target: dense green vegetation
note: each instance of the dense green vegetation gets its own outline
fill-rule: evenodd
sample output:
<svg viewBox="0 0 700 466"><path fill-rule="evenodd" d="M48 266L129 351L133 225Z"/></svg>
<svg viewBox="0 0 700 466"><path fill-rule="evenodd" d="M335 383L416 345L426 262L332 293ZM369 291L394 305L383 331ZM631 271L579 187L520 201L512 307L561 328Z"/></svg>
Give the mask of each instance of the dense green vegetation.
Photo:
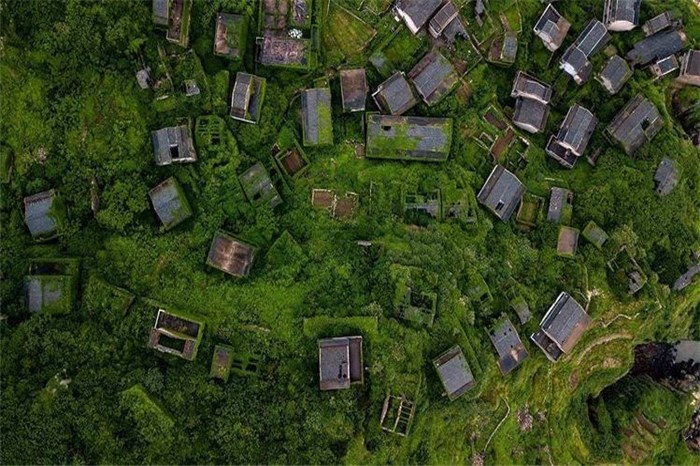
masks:
<svg viewBox="0 0 700 466"><path fill-rule="evenodd" d="M170 43L152 26L150 1L0 0L0 151L3 181L12 162L11 178L0 186L1 345L0 454L1 463L465 463L483 452L486 463L666 462L698 464L679 437L689 399L642 380L598 396L630 369L633 345L650 340L700 339L700 287L697 282L679 294L668 287L687 268L692 252L700 250L700 162L682 126L697 127L697 108L681 123L671 101L686 108L699 99L697 89L684 89L674 99L674 78L655 81L641 68L614 98L593 80L580 88L565 78L531 28L543 6L538 0L491 0L488 28L501 28L500 10L520 35L517 63L507 68L477 60L478 54L465 40L446 55L468 71L458 88L433 108L419 105L408 113L454 119L450 160L439 164L362 159L355 154L363 139L361 114L343 114L336 71L343 66L366 66L371 90L396 69L409 70L430 47L427 39L413 36L387 12L389 0L316 0L312 21L320 26L320 63L312 70L283 70L256 66L254 53L258 6L251 0L193 1L189 51ZM510 87L517 69L527 70L554 86L555 96L546 132L517 141L502 155L533 195L547 198L550 186L564 186L575 192L571 225L581 230L592 220L611 236L601 250L582 238L574 258L556 256L557 227L541 220L526 232L498 220L473 200L494 164L478 137L496 131L481 117L491 105L511 111ZM68 315L30 314L25 308L22 283L32 257L80 257L82 270L79 298ZM285 176L270 157L273 144L291 148L301 137L299 92L324 75L330 79L334 146L304 148L309 167L295 178ZM572 354L553 365L528 338L559 291L566 291L586 306L594 322ZM334 393L319 391L316 338L360 333L364 338L365 384ZM574 101L591 109L600 121L588 152L601 151L596 168L582 160L568 172L546 157L542 148ZM605 139L603 129L625 102L640 91L658 106L665 120L663 131L631 157ZM207 325L194 363L150 350L145 346L159 305L200 317ZM214 115L209 124L224 121L217 141L200 125L194 132L198 162L158 168L153 161L150 131L204 115ZM487 331L504 311L517 323L509 302L524 297L534 317L518 329L530 353L529 359L509 376L501 376ZM55 187L67 212L58 239L35 244L22 220L22 198ZM237 280L205 265L212 236L220 228L258 248L250 277ZM268 79L259 125L244 124L227 117L232 81L241 69ZM448 402L430 360L456 343L462 347L478 386L456 401ZM194 215L165 233L149 205L147 191L172 175L180 184ZM219 10L250 17L245 57L235 62L213 55L214 22ZM461 201L470 215L409 223L402 209L404 193L427 195L439 189L444 203ZM379 421L384 397L416 392L417 409L409 437L403 438L381 431ZM398 319L395 312L407 280L395 271L409 269L414 290L438 297L432 327ZM237 177L259 161L269 172L284 203L274 209L249 203ZM358 193L359 206L353 220L340 220L310 206L312 188ZM626 427L638 411L666 425L639 459L623 448ZM208 377L215 345L228 343L241 357L260 359L258 370L233 372L226 383ZM682 14L690 47L700 43L700 11L692 1L644 0L642 21L673 6ZM635 296L606 264L624 244L650 280ZM678 187L666 198L654 194L653 172L664 155L675 159L682 174ZM591 17L602 17L600 1L557 2L559 10L573 23L570 42ZM157 90L140 90L133 75L146 64L162 84ZM643 33L615 34L612 43L623 54ZM202 91L197 97L184 96L184 80L195 78ZM518 419L533 415L530 429L522 429ZM461 12L473 24L472 3ZM606 58L601 52L593 64L598 70ZM99 197L99 210L92 212L93 192ZM527 164L519 162L518 152L526 151Z"/></svg>

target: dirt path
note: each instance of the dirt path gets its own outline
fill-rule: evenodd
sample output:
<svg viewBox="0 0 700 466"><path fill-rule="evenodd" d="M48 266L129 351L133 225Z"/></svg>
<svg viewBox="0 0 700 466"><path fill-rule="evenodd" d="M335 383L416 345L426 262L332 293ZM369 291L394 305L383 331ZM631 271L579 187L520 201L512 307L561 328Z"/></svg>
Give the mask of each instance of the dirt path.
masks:
<svg viewBox="0 0 700 466"><path fill-rule="evenodd" d="M588 352L592 350L597 346L616 340L621 339L628 339L628 340L633 338L632 334L625 332L621 332L604 336L594 341L585 348L578 356L576 361L576 365L579 365Z"/></svg>

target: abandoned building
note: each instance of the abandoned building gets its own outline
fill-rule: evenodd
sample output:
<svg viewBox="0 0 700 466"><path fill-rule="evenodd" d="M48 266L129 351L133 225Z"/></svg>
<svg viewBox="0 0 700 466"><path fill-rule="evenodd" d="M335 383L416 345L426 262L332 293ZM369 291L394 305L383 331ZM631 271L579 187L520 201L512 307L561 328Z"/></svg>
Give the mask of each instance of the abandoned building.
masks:
<svg viewBox="0 0 700 466"><path fill-rule="evenodd" d="M433 360L433 364L437 371L446 393L449 400L453 401L461 396L475 385L475 380L468 364L460 347L456 345Z"/></svg>
<svg viewBox="0 0 700 466"><path fill-rule="evenodd" d="M479 202L493 212L502 221L507 222L515 211L519 204L525 191L525 187L515 175L500 165L496 165L493 169L486 182L478 193L477 198Z"/></svg>
<svg viewBox="0 0 700 466"><path fill-rule="evenodd" d="M426 24L436 11L442 5L442 0L398 0L394 9L397 19L403 20L406 25L414 36Z"/></svg>
<svg viewBox="0 0 700 466"><path fill-rule="evenodd" d="M226 273L236 277L245 277L249 274L254 258L255 252L255 248L235 238L227 233L220 230L214 236L207 258L207 265L218 269Z"/></svg>
<svg viewBox="0 0 700 466"><path fill-rule="evenodd" d="M555 363L564 353L569 354L591 323L591 319L580 304L576 301L566 292L562 292L549 309L542 320L538 331L531 336L534 343L543 350L548 359Z"/></svg>
<svg viewBox="0 0 700 466"><path fill-rule="evenodd" d="M409 433L416 407L415 403L403 395L399 396L387 395L384 401L380 418L380 426L382 430L402 436L407 436Z"/></svg>
<svg viewBox="0 0 700 466"><path fill-rule="evenodd" d="M153 81L150 73L151 71L150 67L146 67L146 68L139 70L136 75L137 82L140 88L144 90L153 87Z"/></svg>
<svg viewBox="0 0 700 466"><path fill-rule="evenodd" d="M233 119L254 124L259 121L265 93L266 83L265 79L254 75L242 72L237 72L234 86L231 97L231 102L230 115Z"/></svg>
<svg viewBox="0 0 700 466"><path fill-rule="evenodd" d="M185 95L186 97L190 97L200 95L201 90L196 80L192 79L188 79L184 81Z"/></svg>
<svg viewBox="0 0 700 466"><path fill-rule="evenodd" d="M521 97L536 100L544 104L548 104L551 100L552 96L552 91L551 87L532 76L522 71L518 71L515 78L511 92L511 97L519 98Z"/></svg>
<svg viewBox="0 0 700 466"><path fill-rule="evenodd" d="M395 73L378 86L377 90L371 95L383 113L393 115L401 115L419 103L411 86L404 73L399 71Z"/></svg>
<svg viewBox="0 0 700 466"><path fill-rule="evenodd" d="M214 54L233 59L241 59L245 52L245 48L247 33L247 20L245 16L220 12L217 14L214 41Z"/></svg>
<svg viewBox="0 0 700 466"><path fill-rule="evenodd" d="M192 0L165 0L168 5L166 8L169 8L166 38L169 42L175 43L186 48L189 41L189 32L191 16ZM159 13L164 8L160 6L158 7ZM161 0L153 0L159 4Z"/></svg>
<svg viewBox="0 0 700 466"><path fill-rule="evenodd" d="M642 29L647 37L665 29L680 26L680 24L676 17L674 12L669 10L658 15L646 21L642 27Z"/></svg>
<svg viewBox="0 0 700 466"><path fill-rule="evenodd" d="M32 237L35 241L44 241L52 239L59 235L65 216L65 210L57 195L55 189L46 191L29 196L24 198L23 202L24 206L24 220L29 230Z"/></svg>
<svg viewBox="0 0 700 466"><path fill-rule="evenodd" d="M692 283L695 276L700 275L700 263L699 263L692 266L674 282L673 287L672 286L673 291L680 291L686 288Z"/></svg>
<svg viewBox="0 0 700 466"><path fill-rule="evenodd" d="M154 150L155 163L160 166L169 165L173 163L182 163L195 162L197 158L189 123L171 127L167 127L152 132L152 139Z"/></svg>
<svg viewBox="0 0 700 466"><path fill-rule="evenodd" d="M212 358L210 370L210 377L219 379L225 382L227 381L230 375L233 358L233 349L230 345L218 344L214 347L214 352Z"/></svg>
<svg viewBox="0 0 700 466"><path fill-rule="evenodd" d="M517 56L518 44L517 34L511 31L509 31L504 33L502 40L502 45L500 50L499 59L502 63L511 64L515 62Z"/></svg>
<svg viewBox="0 0 700 466"><path fill-rule="evenodd" d="M66 314L71 312L77 295L80 278L80 260L67 258L44 258L30 260L28 273L24 278L24 288L25 304L30 313L45 313L53 315Z"/></svg>
<svg viewBox="0 0 700 466"><path fill-rule="evenodd" d="M330 88L324 87L303 90L301 96L303 146L333 145L333 134L331 100Z"/></svg>
<svg viewBox="0 0 700 466"><path fill-rule="evenodd" d="M548 155L556 160L563 166L567 168L573 168L577 160L585 151L597 124L597 120L593 114L587 109L578 104L574 104L569 110L556 135L550 138L545 150Z"/></svg>
<svg viewBox="0 0 700 466"><path fill-rule="evenodd" d="M362 384L364 378L362 336L351 336L322 339L318 341L319 355L319 378L321 390L337 390L350 388L351 384Z"/></svg>
<svg viewBox="0 0 700 466"><path fill-rule="evenodd" d="M606 129L606 131L613 139L621 144L627 154L630 155L640 147L647 141L652 139L662 128L664 124L663 120L657 108L652 102L640 95L637 95L631 99L619 113L615 117Z"/></svg>
<svg viewBox="0 0 700 466"><path fill-rule="evenodd" d="M528 303L522 295L515 295L509 302L511 308L518 316L520 323L523 324L527 323L531 317L531 312Z"/></svg>
<svg viewBox="0 0 700 466"><path fill-rule="evenodd" d="M596 77L596 78L610 94L615 94L619 92L623 86L633 74L632 70L624 59L617 55L613 55L609 60L603 69Z"/></svg>
<svg viewBox="0 0 700 466"><path fill-rule="evenodd" d="M611 37L603 23L593 18L587 25L573 44L569 46L562 56L560 63L560 68L564 70L579 85L585 83L589 78L592 71L592 65L590 61L590 57L597 53L610 41Z"/></svg>
<svg viewBox="0 0 700 466"><path fill-rule="evenodd" d="M516 75L511 92L511 96L516 98L516 104L512 120L514 125L522 129L531 133L536 133L542 131L546 125L547 120L549 113L549 105L552 95L552 91L551 87L524 72L519 71Z"/></svg>
<svg viewBox="0 0 700 466"><path fill-rule="evenodd" d="M246 196L249 202L254 205L261 205L266 204L272 209L282 203L282 199L274 185L267 171L259 161L239 176L239 181Z"/></svg>
<svg viewBox="0 0 700 466"><path fill-rule="evenodd" d="M446 118L412 117L366 114L366 157L433 162L445 161L449 156L452 140L452 119Z"/></svg>
<svg viewBox="0 0 700 466"><path fill-rule="evenodd" d="M514 125L530 133L537 133L543 131L545 128L549 114L549 106L538 100L522 97L517 98L512 121Z"/></svg>
<svg viewBox="0 0 700 466"><path fill-rule="evenodd" d="M167 179L149 191L149 196L155 212L166 231L181 223L192 215L192 210L185 194L181 187L175 178L172 177Z"/></svg>
<svg viewBox="0 0 700 466"><path fill-rule="evenodd" d="M312 191L311 202L313 207L332 210L334 208L336 200L336 195L334 190L313 188Z"/></svg>
<svg viewBox="0 0 700 466"><path fill-rule="evenodd" d="M679 63L675 55L671 55L671 56L658 60L650 65L650 70L655 79L659 79L671 73L679 68Z"/></svg>
<svg viewBox="0 0 700 466"><path fill-rule="evenodd" d="M186 360L191 361L195 359L197 354L198 348L202 338L204 327L204 322L183 316L163 309L159 309L157 315L155 323L150 333L148 343L148 347L164 353L176 355Z"/></svg>
<svg viewBox="0 0 700 466"><path fill-rule="evenodd" d="M654 179L656 186L655 190L658 195L665 196L670 194L677 185L679 181L679 177L678 170L674 161L667 157L664 157L658 166L654 175Z"/></svg>
<svg viewBox="0 0 700 466"><path fill-rule="evenodd" d="M163 27L167 27L169 23L169 8L170 0L152 0L152 18L155 25Z"/></svg>
<svg viewBox="0 0 700 466"><path fill-rule="evenodd" d="M311 42L309 39L289 37L290 36L279 36L266 33L263 37L257 39L258 47L258 60L262 65L271 66L299 68L305 68L310 66Z"/></svg>
<svg viewBox="0 0 700 466"><path fill-rule="evenodd" d="M342 101L343 111L347 113L353 112L364 111L366 106L366 99L368 91L368 86L365 69L361 68L359 69L347 69L339 71L340 79L341 97Z"/></svg>
<svg viewBox="0 0 700 466"><path fill-rule="evenodd" d="M601 249L607 241L609 237L607 233L593 221L589 221L582 232L582 236L592 243L596 248Z"/></svg>
<svg viewBox="0 0 700 466"><path fill-rule="evenodd" d="M295 139L293 143L289 148L281 149L275 144L272 150L272 154L277 164L284 173L291 178L293 178L305 172L309 165L309 161L303 150Z"/></svg>
<svg viewBox="0 0 700 466"><path fill-rule="evenodd" d="M429 22L428 29L431 35L436 39L455 21L459 21L459 8L454 4L452 0L448 0L437 12Z"/></svg>
<svg viewBox="0 0 700 466"><path fill-rule="evenodd" d="M577 249L579 234L579 230L568 226L563 225L560 227L557 244L557 255L564 257L574 257Z"/></svg>
<svg viewBox="0 0 700 466"><path fill-rule="evenodd" d="M498 357L498 364L502 375L507 375L524 361L528 356L528 352L521 340L517 332L508 318L504 317L493 327L489 333L489 337L496 350Z"/></svg>
<svg viewBox="0 0 700 466"><path fill-rule="evenodd" d="M677 29L675 30L661 31L645 38L636 43L626 56L632 65L646 65L654 61L662 59L678 53L684 48L687 38L685 34L682 30Z"/></svg>
<svg viewBox="0 0 700 466"><path fill-rule="evenodd" d="M547 220L559 224L559 223L566 224L570 223L573 211L573 192L567 189L558 187L552 187L550 190L550 198L547 216Z"/></svg>
<svg viewBox="0 0 700 466"><path fill-rule="evenodd" d="M610 31L622 32L634 29L639 23L641 0L606 0L603 11L603 22Z"/></svg>
<svg viewBox="0 0 700 466"><path fill-rule="evenodd" d="M422 58L413 68L408 74L408 78L413 84L416 90L426 104L430 106L436 104L452 90L458 82L459 78L455 70L450 61L437 51L431 51Z"/></svg>
<svg viewBox="0 0 700 466"><path fill-rule="evenodd" d="M680 73L677 79L678 82L689 85L700 86L700 50L690 50L682 56L681 61Z"/></svg>
<svg viewBox="0 0 700 466"><path fill-rule="evenodd" d="M402 208L403 208L405 220L411 219L415 221L421 218L429 218L437 220L442 220L442 211L441 194L439 188L437 190L423 194L407 193L403 196ZM416 224L415 222L409 222Z"/></svg>
<svg viewBox="0 0 700 466"><path fill-rule="evenodd" d="M556 51L562 44L572 24L556 10L552 3L548 3L544 11L533 28L534 32L543 42L546 48L552 52Z"/></svg>

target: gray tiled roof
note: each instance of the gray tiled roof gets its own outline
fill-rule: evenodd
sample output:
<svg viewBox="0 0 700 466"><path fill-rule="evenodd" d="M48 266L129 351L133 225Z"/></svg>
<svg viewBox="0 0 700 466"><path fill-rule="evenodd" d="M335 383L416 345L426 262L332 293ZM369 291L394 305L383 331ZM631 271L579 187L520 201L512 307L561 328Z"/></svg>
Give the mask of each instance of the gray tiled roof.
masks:
<svg viewBox="0 0 700 466"><path fill-rule="evenodd" d="M459 10L451 0L442 6L430 21L429 26L430 32L436 37L440 35L443 31L455 18L458 14Z"/></svg>
<svg viewBox="0 0 700 466"><path fill-rule="evenodd" d="M49 237L53 235L57 232L58 226L55 213L53 211L56 197L54 189L47 191L24 198L24 213L25 221L33 238L37 239Z"/></svg>
<svg viewBox="0 0 700 466"><path fill-rule="evenodd" d="M452 139L452 120L447 118L407 117L368 114L366 118L366 131L367 135L366 156L380 158L417 160L424 161L443 161L447 159L450 151Z"/></svg>
<svg viewBox="0 0 700 466"><path fill-rule="evenodd" d="M535 34L542 39L546 47L551 51L558 49L561 45L569 30L571 25L554 7L550 2L547 6L534 27Z"/></svg>
<svg viewBox="0 0 700 466"><path fill-rule="evenodd" d="M459 346L455 346L434 360L433 363L442 382L449 399L453 400L460 396L475 384L475 380L467 362Z"/></svg>
<svg viewBox="0 0 700 466"><path fill-rule="evenodd" d="M587 81L592 71L592 65L585 53L573 43L564 53L561 59L561 67L576 80L579 84Z"/></svg>
<svg viewBox="0 0 700 466"><path fill-rule="evenodd" d="M440 7L442 0L399 0L397 3L396 8L409 18L415 26L416 29L419 29L425 25L436 10Z"/></svg>
<svg viewBox="0 0 700 466"><path fill-rule="evenodd" d="M674 19L674 15L672 11L666 11L650 19L645 22L642 28L647 36L648 36L667 28L673 25Z"/></svg>
<svg viewBox="0 0 700 466"><path fill-rule="evenodd" d="M511 97L525 97L539 100L543 103L549 103L552 96L552 90L550 86L530 75L520 70L516 75L511 93Z"/></svg>
<svg viewBox="0 0 700 466"><path fill-rule="evenodd" d="M662 31L645 38L635 44L633 49L628 52L627 59L635 64L644 65L656 60L670 56L682 50L685 44L686 38L685 34L679 30L672 30L668 31Z"/></svg>
<svg viewBox="0 0 700 466"><path fill-rule="evenodd" d="M431 105L437 102L451 90L457 82L458 77L451 63L443 55L438 52L429 52L408 74L416 89L426 103Z"/></svg>
<svg viewBox="0 0 700 466"><path fill-rule="evenodd" d="M302 115L302 124L304 144L311 145L332 144L331 96L329 88L313 88L304 90L301 95Z"/></svg>
<svg viewBox="0 0 700 466"><path fill-rule="evenodd" d="M593 55L598 52L611 40L611 36L608 32L604 24L596 19L592 19L587 25L575 41L576 46L589 58Z"/></svg>
<svg viewBox="0 0 700 466"><path fill-rule="evenodd" d="M504 375L510 372L525 360L528 356L528 352L512 324L510 320L506 318L499 322L496 327L489 332L489 336L499 356L499 366L501 371Z"/></svg>
<svg viewBox="0 0 700 466"><path fill-rule="evenodd" d="M169 0L152 0L152 13L155 24L162 26L168 26L169 10Z"/></svg>
<svg viewBox="0 0 700 466"><path fill-rule="evenodd" d="M597 120L593 114L587 109L575 103L569 110L563 122L557 135L558 142L579 156L584 152L596 126Z"/></svg>
<svg viewBox="0 0 700 466"><path fill-rule="evenodd" d="M681 69L679 81L700 86L700 50L690 50L681 58Z"/></svg>
<svg viewBox="0 0 700 466"><path fill-rule="evenodd" d="M380 84L373 96L379 108L385 113L393 115L400 115L416 105L418 101L410 85L403 72L397 72Z"/></svg>
<svg viewBox="0 0 700 466"><path fill-rule="evenodd" d="M362 336L341 337L318 340L319 354L319 368L320 388L323 390L333 390L350 388L351 383L363 382L362 339Z"/></svg>
<svg viewBox="0 0 700 466"><path fill-rule="evenodd" d="M37 313L47 308L54 308L58 305L64 304L70 306L70 300L63 300L64 292L70 285L70 278L66 276L26 276L24 283L25 299L28 310L33 313ZM53 309L54 311L63 312L70 310L68 309Z"/></svg>
<svg viewBox="0 0 700 466"><path fill-rule="evenodd" d="M519 97L517 100L512 121L518 127L532 133L541 132L545 127L549 113L549 109L548 105L534 99Z"/></svg>
<svg viewBox="0 0 700 466"><path fill-rule="evenodd" d="M568 200L573 194L570 190L558 187L552 187L550 191L550 198L547 216L547 220L557 223L561 220L562 210L565 205L569 202Z"/></svg>
<svg viewBox="0 0 700 466"><path fill-rule="evenodd" d="M540 327L547 335L551 339L555 342L560 349L566 353L571 351L591 322L590 318L579 303L566 293L562 291L541 322Z"/></svg>
<svg viewBox="0 0 700 466"><path fill-rule="evenodd" d="M190 162L196 160L196 154L188 125L181 125L172 127L163 128L152 132L152 139L154 150L154 157L157 165L168 165L174 162ZM177 157L172 157L174 153Z"/></svg>
<svg viewBox="0 0 700 466"><path fill-rule="evenodd" d="M609 25L613 22L620 21L626 21L636 26L638 23L640 10L641 0L607 0L604 9L604 22Z"/></svg>
<svg viewBox="0 0 700 466"><path fill-rule="evenodd" d="M656 192L661 195L664 196L670 193L675 188L678 183L678 171L673 161L667 157L664 157L657 168L654 176L654 180L656 183Z"/></svg>
<svg viewBox="0 0 700 466"><path fill-rule="evenodd" d="M258 162L241 174L239 178L247 198L250 202L255 204L259 202L267 202L272 209L283 202L269 175L262 163Z"/></svg>
<svg viewBox="0 0 700 466"><path fill-rule="evenodd" d="M477 198L479 202L488 208L498 217L504 221L508 221L518 206L525 191L525 187L516 176L500 165L496 165L493 169L487 180L479 192Z"/></svg>
<svg viewBox="0 0 700 466"><path fill-rule="evenodd" d="M368 87L365 69L362 68L358 69L349 69L340 71L341 96L344 111L347 112L361 111L365 110Z"/></svg>
<svg viewBox="0 0 700 466"><path fill-rule="evenodd" d="M171 177L164 181L148 192L154 209L165 229L169 229L175 226L190 217L192 213L190 206L179 185L175 179Z"/></svg>
<svg viewBox="0 0 700 466"><path fill-rule="evenodd" d="M613 55L610 59L597 78L610 93L615 94L617 93L632 75L632 70L624 59L617 55Z"/></svg>
<svg viewBox="0 0 700 466"><path fill-rule="evenodd" d="M663 126L664 122L658 110L653 103L640 95L637 95L629 101L621 111L615 117L606 130L612 137L622 144L626 152L630 154L658 133Z"/></svg>
<svg viewBox="0 0 700 466"><path fill-rule="evenodd" d="M231 115L240 118L245 118L251 93L253 82L253 76L247 73L239 72L236 75L236 79L232 93L231 102Z"/></svg>

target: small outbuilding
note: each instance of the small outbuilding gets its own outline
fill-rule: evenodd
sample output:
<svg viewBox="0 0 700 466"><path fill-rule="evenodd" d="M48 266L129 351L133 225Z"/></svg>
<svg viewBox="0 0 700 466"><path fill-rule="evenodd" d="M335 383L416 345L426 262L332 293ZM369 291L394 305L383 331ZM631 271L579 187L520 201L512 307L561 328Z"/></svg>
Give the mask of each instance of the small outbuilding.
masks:
<svg viewBox="0 0 700 466"><path fill-rule="evenodd" d="M245 52L247 33L247 19L245 16L220 12L217 15L214 42L214 54L233 59L241 59Z"/></svg>
<svg viewBox="0 0 700 466"><path fill-rule="evenodd" d="M214 237L207 258L207 265L215 268L236 277L246 277L249 273L253 263L255 252L254 247L239 240L227 233L219 230Z"/></svg>
<svg viewBox="0 0 700 466"><path fill-rule="evenodd" d="M333 134L331 100L331 93L329 87L305 89L301 95L302 120L303 146L308 146L333 145Z"/></svg>
<svg viewBox="0 0 700 466"><path fill-rule="evenodd" d="M582 233L583 237L592 243L596 248L601 249L608 239L609 238L607 233L593 221L589 221L585 227Z"/></svg>
<svg viewBox="0 0 700 466"><path fill-rule="evenodd" d="M498 357L498 364L502 374L505 375L509 373L522 363L528 356L528 352L511 322L507 317L503 317L492 329L489 333L489 337L496 350Z"/></svg>
<svg viewBox="0 0 700 466"><path fill-rule="evenodd" d="M365 68L358 69L347 69L339 71L342 103L344 112L348 113L353 112L364 111L366 106L366 100L368 91L368 87Z"/></svg>
<svg viewBox="0 0 700 466"><path fill-rule="evenodd" d="M242 72L237 72L236 78L231 97L231 102L230 115L233 119L254 124L259 121L266 88L266 79L250 74Z"/></svg>
<svg viewBox="0 0 700 466"><path fill-rule="evenodd" d="M428 29L433 38L439 38L442 33L455 21L459 21L459 9L452 0L448 0L435 14L429 22Z"/></svg>
<svg viewBox="0 0 700 466"><path fill-rule="evenodd" d="M24 291L26 308L32 313L43 313L52 315L67 314L71 312L77 295L80 275L80 260L69 258L43 258L30 260L29 270L24 279Z"/></svg>
<svg viewBox="0 0 700 466"><path fill-rule="evenodd" d="M580 304L576 301L566 292L562 292L549 309L542 320L539 330L530 337L536 345L541 348L550 361L555 362L564 354L570 353L585 331L591 325L591 319Z"/></svg>
<svg viewBox="0 0 700 466"><path fill-rule="evenodd" d="M577 248L579 233L578 229L567 226L561 226L559 232L557 246L557 255L565 257L572 257L575 255Z"/></svg>
<svg viewBox="0 0 700 466"><path fill-rule="evenodd" d="M418 104L418 100L414 93L413 89L403 72L400 71L395 73L378 86L377 90L371 95L382 112L386 114L398 116L404 113Z"/></svg>
<svg viewBox="0 0 700 466"><path fill-rule="evenodd" d="M239 181L248 201L255 206L266 204L273 209L277 206L282 203L282 199L274 185L267 171L259 161L239 176Z"/></svg>
<svg viewBox="0 0 700 466"><path fill-rule="evenodd" d="M525 187L515 175L500 165L496 165L492 171L484 185L479 192L477 196L478 201L494 213L502 221L507 222L515 211L519 204L526 190Z"/></svg>
<svg viewBox="0 0 700 466"><path fill-rule="evenodd" d="M162 182L154 188L149 191L149 196L155 212L163 226L163 229L167 231L191 217L192 213L191 207L183 190L175 178L171 177Z"/></svg>
<svg viewBox="0 0 700 466"><path fill-rule="evenodd" d="M657 60L650 66L650 70L653 76L657 79L661 78L668 75L674 71L678 70L680 66L678 60L675 55L670 55L670 56Z"/></svg>
<svg viewBox="0 0 700 466"><path fill-rule="evenodd" d="M156 321L150 333L148 343L148 347L164 353L172 354L180 357L186 360L191 361L196 358L198 348L201 341L204 329L204 322L169 311L163 309L159 309L157 314Z"/></svg>
<svg viewBox="0 0 700 466"><path fill-rule="evenodd" d="M54 189L46 191L29 196L24 198L24 219L34 241L44 241L52 239L59 235L65 219L65 210Z"/></svg>
<svg viewBox="0 0 700 466"><path fill-rule="evenodd" d="M169 165L173 163L188 163L197 161L197 157L189 123L176 126L163 128L152 132L152 139L154 150L155 163L160 166Z"/></svg>
<svg viewBox="0 0 700 466"><path fill-rule="evenodd" d="M232 346L221 344L215 346L210 369L210 377L219 379L225 382L227 381L230 375L234 355Z"/></svg>
<svg viewBox="0 0 700 466"><path fill-rule="evenodd" d="M679 179L678 170L674 161L667 157L664 157L657 168L654 176L654 180L656 185L656 193L662 196L666 196L677 186Z"/></svg>
<svg viewBox="0 0 700 466"><path fill-rule="evenodd" d="M362 336L352 336L323 339L318 341L319 355L319 378L321 391L347 389L353 384L362 384L364 376L362 340Z"/></svg>
<svg viewBox="0 0 700 466"><path fill-rule="evenodd" d="M619 92L623 86L633 74L632 70L624 59L617 55L613 55L609 60L603 69L596 77L596 78L610 94L615 94Z"/></svg>
<svg viewBox="0 0 700 466"><path fill-rule="evenodd" d="M437 103L449 93L455 86L458 82L459 78L455 70L450 61L437 51L431 51L422 58L413 68L408 74L408 78L413 84L416 90L426 104L431 106Z"/></svg>
<svg viewBox="0 0 700 466"><path fill-rule="evenodd" d="M433 364L437 371L446 393L450 401L454 401L465 393L475 385L475 380L468 364L460 347L456 345L433 360Z"/></svg>
<svg viewBox="0 0 700 466"><path fill-rule="evenodd" d="M573 192L567 189L558 187L552 187L550 190L550 198L547 216L547 220L559 224L559 223L567 225L571 222L573 211Z"/></svg>
<svg viewBox="0 0 700 466"><path fill-rule="evenodd" d="M642 27L642 29L646 36L650 36L662 30L676 26L678 23L674 12L669 10L658 15L646 21Z"/></svg>

